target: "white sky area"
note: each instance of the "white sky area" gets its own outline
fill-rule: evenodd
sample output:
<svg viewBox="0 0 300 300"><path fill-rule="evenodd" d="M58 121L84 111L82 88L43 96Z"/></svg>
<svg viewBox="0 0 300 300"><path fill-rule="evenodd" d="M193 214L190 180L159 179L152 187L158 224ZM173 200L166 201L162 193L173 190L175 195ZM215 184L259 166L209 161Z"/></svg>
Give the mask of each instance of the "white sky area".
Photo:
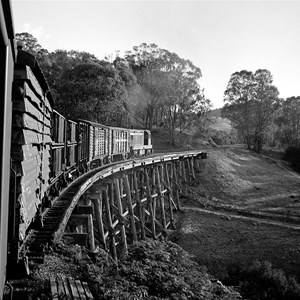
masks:
<svg viewBox="0 0 300 300"><path fill-rule="evenodd" d="M142 43L155 43L161 48L174 52L182 58L191 60L202 72L202 78L199 83L205 90L205 96L212 101L215 109L223 106L223 95L231 74L237 71L246 70L254 72L258 69L269 69L273 76L273 82L279 90L281 97L300 96L300 1L190 1L186 0L176 1L103 1L99 0L89 1L60 1L56 0L50 1L12 0L13 14L16 33L28 32L34 35L38 40L40 45L50 51L59 49L85 51L93 54L100 59L118 50L123 51L131 50Z"/></svg>

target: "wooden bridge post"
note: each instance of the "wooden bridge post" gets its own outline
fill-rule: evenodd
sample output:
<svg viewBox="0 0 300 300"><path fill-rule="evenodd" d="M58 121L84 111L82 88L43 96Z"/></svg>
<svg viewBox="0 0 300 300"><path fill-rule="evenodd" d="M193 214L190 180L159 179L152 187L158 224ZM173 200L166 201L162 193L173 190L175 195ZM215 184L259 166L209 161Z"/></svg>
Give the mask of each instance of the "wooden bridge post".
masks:
<svg viewBox="0 0 300 300"><path fill-rule="evenodd" d="M187 194L187 181L186 166L186 161L187 160L183 159L180 161L182 166L182 171L183 185L182 192L183 194Z"/></svg>
<svg viewBox="0 0 300 300"><path fill-rule="evenodd" d="M129 213L130 218L132 239L133 243L136 243L137 241L137 235L135 223L134 216L134 212L132 202L131 192L130 185L128 177L128 175L125 175L124 178L124 185L125 189L126 197Z"/></svg>
<svg viewBox="0 0 300 300"><path fill-rule="evenodd" d="M197 156L195 157L196 167L197 171L201 172L199 171L201 171L200 167L199 156Z"/></svg>
<svg viewBox="0 0 300 300"><path fill-rule="evenodd" d="M173 206L177 209L175 202L174 204L173 195L172 188L171 188L169 176L169 169L171 173L172 172L172 168L170 164L170 168L168 168L169 163L165 165L166 171L165 170L166 178L166 187L168 191L169 210L170 218L170 224L171 228L174 228L174 219L173 210Z"/></svg>
<svg viewBox="0 0 300 300"><path fill-rule="evenodd" d="M88 234L89 242L89 249L91 252L95 252L95 246L94 231L93 222L93 218L92 214L88 214L87 217Z"/></svg>
<svg viewBox="0 0 300 300"><path fill-rule="evenodd" d="M180 164L175 161L173 162L172 163L172 178L173 176L172 180L175 186L176 196L176 198L177 206L179 210L181 209L180 200L180 196L179 196L181 188L178 180L177 171L176 165L178 165Z"/></svg>
<svg viewBox="0 0 300 300"><path fill-rule="evenodd" d="M155 238L156 238L156 234L155 221L153 210L152 198L150 186L149 180L149 176L146 168L145 170L145 174L146 188L146 192L149 206L150 214L151 227L152 233L152 237Z"/></svg>
<svg viewBox="0 0 300 300"><path fill-rule="evenodd" d="M92 199L95 209L95 215L97 228L100 234L101 240L104 250L108 249L107 248L104 230L103 222L103 218L102 213L103 207L102 190L100 190L100 193L93 194L97 197L94 199Z"/></svg>
<svg viewBox="0 0 300 300"><path fill-rule="evenodd" d="M194 176L196 172L194 171L198 171L197 166L197 156L194 156L192 160L192 162L193 170ZM195 177L196 179L196 176Z"/></svg>
<svg viewBox="0 0 300 300"><path fill-rule="evenodd" d="M125 219L123 215L123 210L121 198L122 198L121 193L119 180L117 179L114 180L114 184L116 195L116 201L118 209L119 215L118 217L119 219L120 228L121 232L122 248L123 254L127 254L128 249L127 248L126 232L125 227Z"/></svg>
<svg viewBox="0 0 300 300"><path fill-rule="evenodd" d="M152 193L151 190L151 186L149 186L150 188L150 195L154 194L156 191L156 180L155 169L153 165L150 170L151 170L152 186ZM153 217L155 221L156 219L156 208L157 204L156 197L152 197L152 201L151 202L153 206Z"/></svg>
<svg viewBox="0 0 300 300"><path fill-rule="evenodd" d="M95 246L94 230L93 219L93 215L91 214L87 214L87 224L88 238L89 244L88 242L89 248L89 249L91 252L95 252L96 247ZM91 206L91 201L85 193L81 198L82 199L84 204L88 206Z"/></svg>
<svg viewBox="0 0 300 300"><path fill-rule="evenodd" d="M161 168L161 172L163 171L162 166L162 164L158 165L155 167L157 182L158 194L158 198L160 206L161 212L161 216L162 224L164 229L167 229L166 220L165 212L164 201L164 196L162 192L161 183L161 179L162 181L163 176L160 176L159 168L160 170Z"/></svg>
<svg viewBox="0 0 300 300"><path fill-rule="evenodd" d="M134 196L135 201L137 205L138 215L141 234L141 239L145 239L146 235L145 236L144 218L144 214L142 206L142 203L140 198L140 194L138 188L138 184L136 172L133 173L133 177L134 191L135 191Z"/></svg>
<svg viewBox="0 0 300 300"><path fill-rule="evenodd" d="M192 159L193 159L192 157L188 157L187 160L188 169L189 175L189 181L191 181L195 179L195 176L193 166Z"/></svg>
<svg viewBox="0 0 300 300"><path fill-rule="evenodd" d="M110 243L110 247L113 258L117 263L118 260L116 248L115 237L113 225L112 221L111 212L108 195L107 189L106 188L103 192L103 198L106 212L107 224L108 222L107 226L109 230Z"/></svg>

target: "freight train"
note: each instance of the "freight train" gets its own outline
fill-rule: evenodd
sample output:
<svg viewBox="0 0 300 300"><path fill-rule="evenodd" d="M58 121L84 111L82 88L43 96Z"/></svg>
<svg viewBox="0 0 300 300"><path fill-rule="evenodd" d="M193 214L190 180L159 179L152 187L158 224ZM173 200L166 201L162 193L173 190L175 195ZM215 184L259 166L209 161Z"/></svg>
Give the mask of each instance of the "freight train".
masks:
<svg viewBox="0 0 300 300"><path fill-rule="evenodd" d="M0 231L1 237L0 300L5 278L5 267L8 253L9 261L18 262L20 249L35 221L44 209L51 206L53 201L68 184L86 172L110 163L139 156L144 156L152 153L151 134L149 130L112 127L85 120L71 120L66 118L54 109L54 104L48 84L35 57L22 49L15 50L14 38L10 7L2 1L0 6L1 20L4 15L6 23L1 25L1 33L3 38L0 42L1 60L1 71L3 66L5 71L1 76L1 90L6 92L3 105L6 110L2 118L5 122L1 128L3 137L1 162L2 172L6 172L5 176L1 177L1 224ZM2 55L5 51L7 60L2 62Z"/></svg>
<svg viewBox="0 0 300 300"><path fill-rule="evenodd" d="M12 172L10 194L10 218L9 245L12 253L18 257L18 249L26 237L28 230L37 217L45 208L50 207L53 201L66 186L73 180L89 170L114 162L137 156L144 156L152 153L151 134L149 130L112 127L85 120L71 120L66 118L60 113L53 109L53 100L47 83L35 57L19 48L15 65L12 95L12 125L11 148L11 166Z"/></svg>

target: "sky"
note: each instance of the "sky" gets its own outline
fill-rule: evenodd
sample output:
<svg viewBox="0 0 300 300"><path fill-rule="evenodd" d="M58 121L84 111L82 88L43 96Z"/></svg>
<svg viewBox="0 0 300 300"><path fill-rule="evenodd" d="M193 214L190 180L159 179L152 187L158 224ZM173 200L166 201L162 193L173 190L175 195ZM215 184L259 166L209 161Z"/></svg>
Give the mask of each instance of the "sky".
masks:
<svg viewBox="0 0 300 300"><path fill-rule="evenodd" d="M35 36L41 46L49 51L59 49L85 51L93 54L100 59L118 50L122 53L142 43L154 43L161 48L174 52L184 59L189 59L193 64L201 69L202 77L199 82L204 91L206 97L210 99L215 109L223 106L223 95L232 74L237 71L246 70L254 72L259 69L267 69L273 74L273 83L278 89L282 98L300 95L300 0L290 1L262 1L254 0L250 1L242 0L237 1L167 0L161 1L147 0L113 0L109 1L97 0L40 1L24 0L11 0L12 4L15 33L28 32Z"/></svg>

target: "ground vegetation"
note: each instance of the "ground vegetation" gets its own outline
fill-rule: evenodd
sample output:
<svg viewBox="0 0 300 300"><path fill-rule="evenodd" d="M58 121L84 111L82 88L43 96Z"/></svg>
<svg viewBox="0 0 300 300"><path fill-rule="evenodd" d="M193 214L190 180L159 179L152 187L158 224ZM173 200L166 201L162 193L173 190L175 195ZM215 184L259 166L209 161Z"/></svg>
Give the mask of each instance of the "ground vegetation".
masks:
<svg viewBox="0 0 300 300"><path fill-rule="evenodd" d="M189 254L176 244L165 240L151 240L146 239L129 247L128 252L117 264L105 251L99 250L97 254L93 256L93 260L89 257L85 249L77 245L67 245L61 242L55 245L45 258L45 262L36 268L33 276L34 286L31 297L37 299L50 299L49 276L62 278L72 276L87 281L93 294L96 299L118 300L161 299L167 300L200 299L228 300L241 299L240 295L232 288L226 287L213 277L207 274L205 267L201 267L190 258Z"/></svg>

